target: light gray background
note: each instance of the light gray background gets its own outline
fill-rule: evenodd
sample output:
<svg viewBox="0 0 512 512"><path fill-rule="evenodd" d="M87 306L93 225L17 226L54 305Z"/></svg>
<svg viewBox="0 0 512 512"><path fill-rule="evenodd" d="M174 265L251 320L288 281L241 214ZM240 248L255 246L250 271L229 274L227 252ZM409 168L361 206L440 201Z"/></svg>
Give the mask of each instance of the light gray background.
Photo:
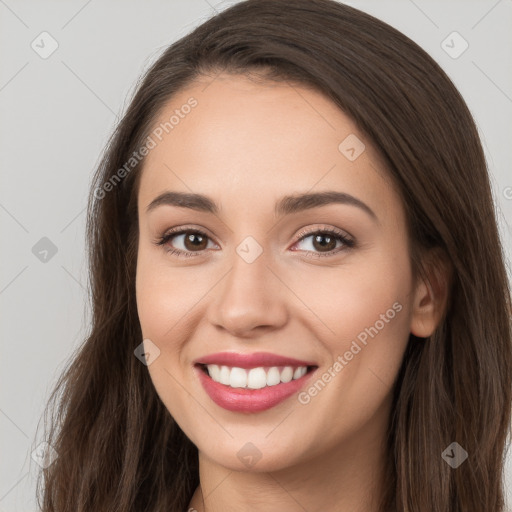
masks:
<svg viewBox="0 0 512 512"><path fill-rule="evenodd" d="M29 454L42 439L35 439L36 428L49 392L74 349L82 342L88 323L84 237L86 198L93 169L138 77L168 45L212 15L232 3L201 0L99 1L56 1L0 0L0 46L2 53L0 68L0 218L2 245L0 272L1 341L0 448L0 512L36 510L34 497L36 466ZM396 27L421 45L449 74L467 101L479 127L489 163L503 240L510 262L512 205L511 145L512 123L512 0L435 1L413 0L347 1ZM50 33L60 46L49 58L43 60L30 46L44 30ZM440 44L455 30L470 44L467 50L456 60L447 54ZM31 250L42 237L48 237L59 251L42 263ZM509 454L506 479L512 504L512 465ZM461 40L447 43L460 50Z"/></svg>

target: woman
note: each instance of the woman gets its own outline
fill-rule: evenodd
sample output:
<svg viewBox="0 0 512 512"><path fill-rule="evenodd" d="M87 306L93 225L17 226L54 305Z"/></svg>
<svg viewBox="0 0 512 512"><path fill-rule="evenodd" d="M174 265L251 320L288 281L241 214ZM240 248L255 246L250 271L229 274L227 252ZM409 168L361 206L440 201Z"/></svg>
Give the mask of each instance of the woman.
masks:
<svg viewBox="0 0 512 512"><path fill-rule="evenodd" d="M46 439L60 455L44 472L43 511L231 510L503 511L503 457L510 421L512 366L509 292L484 156L475 125L461 96L437 64L411 40L374 17L330 0L248 0L223 11L168 48L146 74L108 146L91 190L88 224L93 322L91 333L51 398L61 402Z"/></svg>

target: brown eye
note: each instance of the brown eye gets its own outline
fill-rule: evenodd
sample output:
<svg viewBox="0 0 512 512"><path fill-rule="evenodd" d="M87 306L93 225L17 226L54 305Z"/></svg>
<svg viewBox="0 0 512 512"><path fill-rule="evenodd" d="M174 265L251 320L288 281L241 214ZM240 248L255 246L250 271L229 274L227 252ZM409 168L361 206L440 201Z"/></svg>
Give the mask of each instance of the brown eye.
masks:
<svg viewBox="0 0 512 512"><path fill-rule="evenodd" d="M184 238L184 245L186 250L194 251L195 250L202 250L206 249L207 241L207 237L203 235L196 232L185 232L187 233Z"/></svg>
<svg viewBox="0 0 512 512"><path fill-rule="evenodd" d="M327 252L336 249L336 242L337 242L336 238L331 235L327 234L318 234L313 236L313 247L318 250L322 252Z"/></svg>
<svg viewBox="0 0 512 512"><path fill-rule="evenodd" d="M203 232L196 229L176 229L159 238L156 244L162 246L166 252L175 255L179 257L184 256L200 256L208 247L208 242L211 241L209 236Z"/></svg>
<svg viewBox="0 0 512 512"><path fill-rule="evenodd" d="M340 231L329 229L331 230L317 230L316 231L302 232L298 241L295 245L300 247L299 249L318 257L325 256L333 256L341 251L349 249L355 246L355 241L346 234Z"/></svg>

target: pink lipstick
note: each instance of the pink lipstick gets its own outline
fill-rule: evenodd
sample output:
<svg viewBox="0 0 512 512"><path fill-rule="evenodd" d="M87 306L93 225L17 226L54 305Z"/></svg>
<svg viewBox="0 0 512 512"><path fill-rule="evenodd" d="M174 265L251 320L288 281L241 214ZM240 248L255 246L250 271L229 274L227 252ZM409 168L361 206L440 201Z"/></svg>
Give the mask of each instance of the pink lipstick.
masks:
<svg viewBox="0 0 512 512"><path fill-rule="evenodd" d="M266 410L282 402L303 388L318 366L313 362L262 352L248 354L229 352L223 352L198 358L194 363L194 368L205 391L216 404L230 411L250 413Z"/></svg>

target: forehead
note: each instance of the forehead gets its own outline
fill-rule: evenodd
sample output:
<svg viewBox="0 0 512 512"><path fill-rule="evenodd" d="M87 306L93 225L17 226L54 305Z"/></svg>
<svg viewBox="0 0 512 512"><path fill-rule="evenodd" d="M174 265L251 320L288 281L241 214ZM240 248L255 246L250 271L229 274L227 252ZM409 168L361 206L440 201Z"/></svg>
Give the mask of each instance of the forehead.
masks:
<svg viewBox="0 0 512 512"><path fill-rule="evenodd" d="M295 191L334 188L359 196L379 207L389 209L397 199L377 153L351 120L331 101L318 91L295 84L254 81L238 75L220 75L214 79L203 78L177 93L162 110L153 125L155 146L146 157L139 190L139 200L141 208L149 203L153 197L166 190L173 189L211 194L221 202L236 198L249 208L253 200L263 197L274 197Z"/></svg>

